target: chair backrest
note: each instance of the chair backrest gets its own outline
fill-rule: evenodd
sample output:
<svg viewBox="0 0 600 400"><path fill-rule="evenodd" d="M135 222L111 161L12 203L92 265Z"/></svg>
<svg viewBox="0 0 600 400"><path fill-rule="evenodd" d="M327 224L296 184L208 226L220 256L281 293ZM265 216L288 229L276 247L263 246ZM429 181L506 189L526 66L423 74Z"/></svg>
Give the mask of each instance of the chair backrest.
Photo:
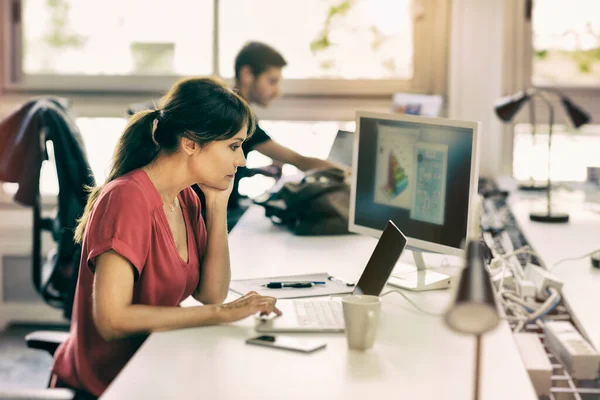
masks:
<svg viewBox="0 0 600 400"><path fill-rule="evenodd" d="M48 304L63 309L66 317L70 318L78 272L81 248L73 241L74 231L78 218L82 215L87 199L86 186L96 186L85 151L81 135L73 119L69 114L67 102L62 99L44 98L29 101L0 124L4 131L0 132L6 147L0 154L0 169L0 179L7 177L20 185L15 197L15 201L33 208L32 280L35 288ZM40 171L43 160L48 158L46 144L49 140L53 143L54 157L59 187L58 204L53 216L43 216L39 188ZM57 245L47 256L46 262L42 265L42 231L49 231ZM19 154L25 161L19 165L13 162L9 165L3 161L16 159L15 154Z"/></svg>

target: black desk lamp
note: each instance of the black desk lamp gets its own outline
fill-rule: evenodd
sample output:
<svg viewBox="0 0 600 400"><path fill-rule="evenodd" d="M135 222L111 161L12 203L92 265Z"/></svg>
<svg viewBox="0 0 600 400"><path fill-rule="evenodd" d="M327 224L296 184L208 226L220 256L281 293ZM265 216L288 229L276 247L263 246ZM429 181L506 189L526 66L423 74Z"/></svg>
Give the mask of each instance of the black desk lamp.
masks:
<svg viewBox="0 0 600 400"><path fill-rule="evenodd" d="M514 95L501 98L497 103L495 107L496 113L501 120L505 122L510 122L522 106L524 104L537 96L547 105L549 112L548 161L548 175L546 191L547 193L547 208L546 212L536 213L531 213L529 218L533 221L542 222L563 223L569 221L569 215L565 213L557 213L552 211L551 198L551 184L550 169L551 165L550 158L551 143L554 120L554 108L545 91L536 88L532 88L525 91L520 92ZM573 103L565 96L555 90L546 90L549 92L557 93L560 97L561 103L574 127L577 128L590 121L590 116L582 109ZM531 105L532 117L533 119L533 105ZM535 119L529 122L534 125Z"/></svg>
<svg viewBox="0 0 600 400"><path fill-rule="evenodd" d="M480 241L470 241L467 246L465 267L461 273L454 303L445 315L445 322L454 331L466 334L472 334L476 336L474 393L474 400L479 399L480 367L481 336L496 327L499 321L499 317L495 300L495 296L487 269L484 262L485 249Z"/></svg>

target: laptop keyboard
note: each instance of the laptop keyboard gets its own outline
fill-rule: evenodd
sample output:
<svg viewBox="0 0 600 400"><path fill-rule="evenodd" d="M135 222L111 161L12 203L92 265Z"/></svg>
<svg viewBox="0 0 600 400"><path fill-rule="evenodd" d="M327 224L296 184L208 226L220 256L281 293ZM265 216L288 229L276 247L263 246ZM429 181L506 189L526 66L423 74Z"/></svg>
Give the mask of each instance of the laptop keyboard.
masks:
<svg viewBox="0 0 600 400"><path fill-rule="evenodd" d="M337 326L342 327L344 326L344 320L341 302L337 301L299 301L294 303L296 313L301 326L335 327Z"/></svg>

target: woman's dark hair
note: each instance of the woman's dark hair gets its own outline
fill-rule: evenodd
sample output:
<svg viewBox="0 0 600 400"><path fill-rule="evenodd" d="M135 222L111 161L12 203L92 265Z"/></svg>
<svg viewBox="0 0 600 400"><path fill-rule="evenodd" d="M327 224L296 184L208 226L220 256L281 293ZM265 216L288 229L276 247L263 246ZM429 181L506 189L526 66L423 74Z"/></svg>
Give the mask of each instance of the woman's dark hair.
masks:
<svg viewBox="0 0 600 400"><path fill-rule="evenodd" d="M136 169L146 166L156 158L159 153L172 153L176 151L181 138L187 138L203 146L211 142L229 139L237 134L244 127L248 128L248 138L256 127L253 113L247 103L222 82L214 78L188 78L178 81L161 100L157 110L140 111L133 115L120 138L113 154L111 170L104 184L89 189L87 204L75 232L75 241L81 242L92 210L104 186L110 182Z"/></svg>

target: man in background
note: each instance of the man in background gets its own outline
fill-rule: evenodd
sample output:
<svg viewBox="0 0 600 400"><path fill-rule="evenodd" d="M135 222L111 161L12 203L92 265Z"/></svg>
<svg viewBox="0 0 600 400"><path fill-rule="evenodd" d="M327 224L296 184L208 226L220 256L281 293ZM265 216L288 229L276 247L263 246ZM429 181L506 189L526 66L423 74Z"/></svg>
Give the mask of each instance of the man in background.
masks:
<svg viewBox="0 0 600 400"><path fill-rule="evenodd" d="M280 88L282 77L282 69L288 64L280 53L268 45L258 42L248 42L239 52L235 59L235 89L250 105L257 104L266 108L280 93ZM269 176L279 177L281 172L281 164L290 164L303 171L319 168L344 168L327 160L304 156L272 140L266 132L257 124L255 132L242 146L245 157L252 150L257 151L273 160L273 165L264 168L250 169L243 167L239 168L235 178L233 191L230 198L230 207L237 207L239 200L238 186L241 179L258 173Z"/></svg>

